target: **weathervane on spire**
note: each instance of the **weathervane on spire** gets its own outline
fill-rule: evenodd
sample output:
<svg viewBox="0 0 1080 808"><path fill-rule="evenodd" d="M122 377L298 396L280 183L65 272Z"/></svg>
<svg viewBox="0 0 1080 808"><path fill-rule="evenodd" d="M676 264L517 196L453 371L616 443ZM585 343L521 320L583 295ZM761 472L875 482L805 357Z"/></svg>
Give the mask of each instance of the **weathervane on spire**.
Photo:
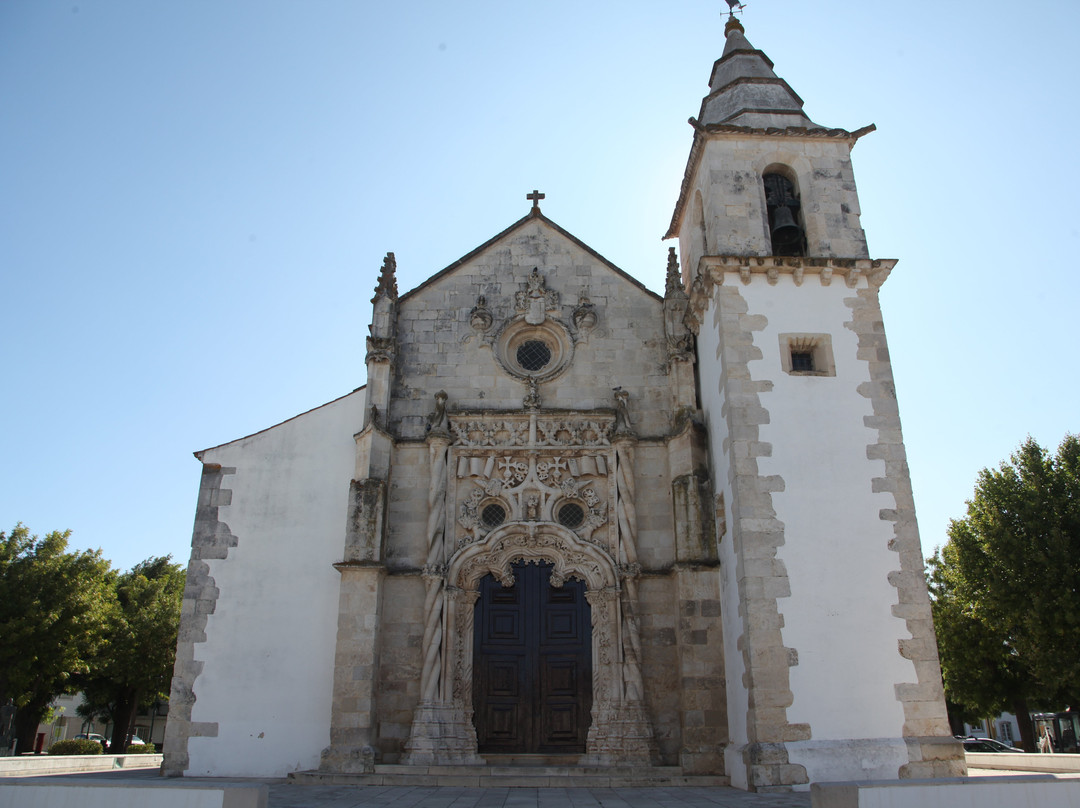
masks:
<svg viewBox="0 0 1080 808"><path fill-rule="evenodd" d="M734 20L734 15L741 12L745 8L745 4L740 2L737 0L726 0L729 7L729 18Z"/></svg>

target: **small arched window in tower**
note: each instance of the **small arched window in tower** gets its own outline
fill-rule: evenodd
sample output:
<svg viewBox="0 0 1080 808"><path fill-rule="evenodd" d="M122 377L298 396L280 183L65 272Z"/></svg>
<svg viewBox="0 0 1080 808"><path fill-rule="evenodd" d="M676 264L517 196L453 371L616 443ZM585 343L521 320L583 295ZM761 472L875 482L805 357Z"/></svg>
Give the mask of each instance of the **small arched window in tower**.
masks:
<svg viewBox="0 0 1080 808"><path fill-rule="evenodd" d="M772 249L772 254L779 256L805 256L805 234L800 222L800 203L793 182L782 174L776 173L768 173L763 176Z"/></svg>

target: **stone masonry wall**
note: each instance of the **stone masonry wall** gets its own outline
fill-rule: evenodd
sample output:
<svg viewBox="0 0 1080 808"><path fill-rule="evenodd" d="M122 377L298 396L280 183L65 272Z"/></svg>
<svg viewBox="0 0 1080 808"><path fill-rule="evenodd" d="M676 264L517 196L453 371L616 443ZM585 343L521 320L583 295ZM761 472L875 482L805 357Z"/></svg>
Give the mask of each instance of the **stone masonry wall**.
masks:
<svg viewBox="0 0 1080 808"><path fill-rule="evenodd" d="M232 490L221 487L225 477L236 474L236 469L208 463L204 465L199 493L192 544L192 552L187 572L176 656L170 694L170 714L166 729L162 774L166 776L182 776L189 766L188 742L191 737L215 737L218 731L218 722L192 722L192 708L196 700L195 682L203 670L204 662L196 659L196 644L206 643L206 627L208 616L213 613L219 594L207 560L227 558L230 548L237 546L238 538L231 533L228 525L218 519L219 506L231 504Z"/></svg>
<svg viewBox="0 0 1080 808"><path fill-rule="evenodd" d="M824 257L866 258L869 254L860 219L860 210L848 140L810 139L743 136L736 138L718 135L708 138L694 184L694 193L700 193L704 204L705 244L694 229L691 205L684 215L679 240L684 271L693 274L703 254L771 255L772 251L761 175L773 165L787 166L796 179L810 255Z"/></svg>
<svg viewBox="0 0 1080 808"><path fill-rule="evenodd" d="M385 577L383 590L384 608L387 617L380 638L381 648L378 677L377 762L393 763L398 761L404 744L408 739L414 711L419 699L421 669L422 665L421 651L424 629L424 585L419 575L404 573Z"/></svg>
<svg viewBox="0 0 1080 808"><path fill-rule="evenodd" d="M524 288L530 271L537 266L549 289L559 294L560 306L547 314L570 327L582 293L595 306L596 327L578 331L572 363L559 377L538 386L543 408L588 409L613 407L613 387L628 389L635 430L640 436L665 434L670 427L670 402L661 300L619 274L540 220L535 218L446 276L438 277L400 299L397 330L400 343L390 416L391 429L407 439L422 439L435 392L443 388L449 395L449 410L520 409L528 387L502 369L488 343L505 321L515 317L514 295ZM470 324L470 315L482 294L494 320L489 330L478 334Z"/></svg>
<svg viewBox="0 0 1080 808"><path fill-rule="evenodd" d="M681 694L681 745L679 763L686 773L711 773L724 771L723 750L728 737L728 724L718 572L714 565L701 566L680 564L675 573L678 614L677 632L680 666L678 688Z"/></svg>
<svg viewBox="0 0 1080 808"><path fill-rule="evenodd" d="M663 444L640 441L637 446L635 456L636 501L635 505L638 519L638 560L646 570L668 569L675 562L675 553L673 532L671 482L668 467L667 447Z"/></svg>
<svg viewBox="0 0 1080 808"><path fill-rule="evenodd" d="M646 704L653 727L663 765L677 765L682 742L680 730L680 682L677 631L679 618L675 605L676 595L674 577L669 573L642 576L639 585L639 612L642 649L642 670L646 696Z"/></svg>
<svg viewBox="0 0 1080 808"><path fill-rule="evenodd" d="M427 492L430 474L429 452L427 444L422 442L398 442L395 447L394 460L389 482L386 532L383 559L388 569L395 571L410 571L417 572L424 566L428 549L426 533L427 519Z"/></svg>

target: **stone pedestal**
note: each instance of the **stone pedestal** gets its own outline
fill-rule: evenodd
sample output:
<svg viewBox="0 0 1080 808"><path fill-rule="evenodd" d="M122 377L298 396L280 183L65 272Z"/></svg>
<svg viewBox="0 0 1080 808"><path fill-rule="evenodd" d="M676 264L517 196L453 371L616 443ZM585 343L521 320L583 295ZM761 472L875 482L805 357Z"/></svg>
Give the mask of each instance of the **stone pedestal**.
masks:
<svg viewBox="0 0 1080 808"><path fill-rule="evenodd" d="M408 765L460 764L465 765L483 764L483 759L477 755L477 739L472 720L472 711L453 705L423 703L417 706L409 739L406 744L403 762Z"/></svg>
<svg viewBox="0 0 1080 808"><path fill-rule="evenodd" d="M372 746L347 746L333 745L322 751L319 768L321 772L355 774L367 774L374 773L375 751Z"/></svg>
<svg viewBox="0 0 1080 808"><path fill-rule="evenodd" d="M587 751L581 762L585 765L604 766L653 765L658 757L658 750L644 706L641 702L623 702L594 708L587 743Z"/></svg>

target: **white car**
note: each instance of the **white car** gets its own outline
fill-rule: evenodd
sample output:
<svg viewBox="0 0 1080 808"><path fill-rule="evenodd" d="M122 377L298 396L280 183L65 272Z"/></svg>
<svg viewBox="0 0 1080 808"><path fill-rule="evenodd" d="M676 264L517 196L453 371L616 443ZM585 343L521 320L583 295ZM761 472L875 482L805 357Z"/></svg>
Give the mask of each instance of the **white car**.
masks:
<svg viewBox="0 0 1080 808"><path fill-rule="evenodd" d="M73 737L76 739L86 739L98 742L102 747L104 752L108 750L108 742L103 735L95 733L81 733Z"/></svg>

